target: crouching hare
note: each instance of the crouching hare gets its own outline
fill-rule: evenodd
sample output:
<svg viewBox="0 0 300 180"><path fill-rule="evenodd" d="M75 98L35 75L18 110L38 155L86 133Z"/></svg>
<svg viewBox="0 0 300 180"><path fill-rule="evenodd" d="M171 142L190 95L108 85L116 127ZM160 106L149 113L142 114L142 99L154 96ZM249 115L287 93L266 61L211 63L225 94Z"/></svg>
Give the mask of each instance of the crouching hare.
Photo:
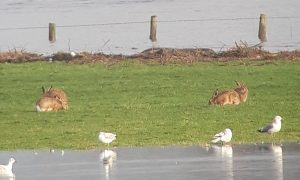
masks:
<svg viewBox="0 0 300 180"><path fill-rule="evenodd" d="M59 111L57 110L67 110L68 108L68 103L66 94L63 90L59 89L55 89L51 87L46 91L44 87L42 87L42 89L43 93L41 98L36 102L36 108L38 112Z"/></svg>
<svg viewBox="0 0 300 180"><path fill-rule="evenodd" d="M248 95L248 89L243 83L236 81L235 81L238 87L233 90L236 91L239 95L241 102L246 102Z"/></svg>
<svg viewBox="0 0 300 180"><path fill-rule="evenodd" d="M54 97L58 97L62 100L67 103L68 101L66 93L61 89L55 88L54 89L51 85L50 89L49 87L48 90L46 90L44 89L46 88L42 87L43 96L51 97L56 98Z"/></svg>
<svg viewBox="0 0 300 180"><path fill-rule="evenodd" d="M213 95L209 101L209 104L226 105L237 105L243 102L246 102L248 95L248 89L243 83L236 81L237 87L233 90L227 90L220 92L218 92L218 90L215 91Z"/></svg>
<svg viewBox="0 0 300 180"><path fill-rule="evenodd" d="M65 102L61 99L59 97L51 98L53 97L42 96L36 103L36 108L38 112L47 112L52 111L67 110L67 106Z"/></svg>
<svg viewBox="0 0 300 180"><path fill-rule="evenodd" d="M219 92L218 93L218 88L214 93L209 102L210 105L214 104L221 105L229 105L234 104L232 105L237 105L241 102L239 96L239 94L235 91L230 90Z"/></svg>

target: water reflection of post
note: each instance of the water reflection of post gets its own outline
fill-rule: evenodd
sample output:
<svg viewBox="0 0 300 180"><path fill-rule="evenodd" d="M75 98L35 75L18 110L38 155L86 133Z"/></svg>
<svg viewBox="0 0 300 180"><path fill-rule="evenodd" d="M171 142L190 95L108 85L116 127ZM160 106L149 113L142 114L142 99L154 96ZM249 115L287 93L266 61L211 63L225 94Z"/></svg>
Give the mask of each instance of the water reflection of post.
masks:
<svg viewBox="0 0 300 180"><path fill-rule="evenodd" d="M282 150L281 146L275 145L271 145L271 148L270 148L272 151L274 156L276 173L275 172L277 179L278 180L283 180L283 161Z"/></svg>
<svg viewBox="0 0 300 180"><path fill-rule="evenodd" d="M100 153L100 159L102 162L103 167L105 170L105 179L108 180L109 180L110 172L113 166L113 162L116 161L117 155L118 154L114 151L110 150L105 150Z"/></svg>
<svg viewBox="0 0 300 180"><path fill-rule="evenodd" d="M218 153L216 154L222 158L222 167L226 172L226 178L223 178L229 180L233 180L233 151L231 146L230 145L226 145L220 146L215 145L211 147Z"/></svg>

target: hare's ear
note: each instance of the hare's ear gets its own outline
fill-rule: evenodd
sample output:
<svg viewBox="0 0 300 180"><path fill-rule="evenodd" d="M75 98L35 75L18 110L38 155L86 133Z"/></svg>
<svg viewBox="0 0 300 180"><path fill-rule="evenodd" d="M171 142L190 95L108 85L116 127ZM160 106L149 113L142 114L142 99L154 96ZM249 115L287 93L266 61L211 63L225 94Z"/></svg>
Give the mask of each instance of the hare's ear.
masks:
<svg viewBox="0 0 300 180"><path fill-rule="evenodd" d="M243 87L243 83L240 81L235 80L236 85L239 87Z"/></svg>
<svg viewBox="0 0 300 180"><path fill-rule="evenodd" d="M42 93L44 94L46 92L44 87L42 85Z"/></svg>
<svg viewBox="0 0 300 180"><path fill-rule="evenodd" d="M241 87L241 83L236 80L235 81L236 85L240 87Z"/></svg>
<svg viewBox="0 0 300 180"><path fill-rule="evenodd" d="M245 86L244 82L241 81L239 84L240 84L240 87L244 88Z"/></svg>
<svg viewBox="0 0 300 180"><path fill-rule="evenodd" d="M245 85L243 81L242 86L245 87L247 86Z"/></svg>
<svg viewBox="0 0 300 180"><path fill-rule="evenodd" d="M52 84L48 89L47 91L50 91L52 88Z"/></svg>
<svg viewBox="0 0 300 180"><path fill-rule="evenodd" d="M217 88L214 93L214 96L217 96L219 93Z"/></svg>

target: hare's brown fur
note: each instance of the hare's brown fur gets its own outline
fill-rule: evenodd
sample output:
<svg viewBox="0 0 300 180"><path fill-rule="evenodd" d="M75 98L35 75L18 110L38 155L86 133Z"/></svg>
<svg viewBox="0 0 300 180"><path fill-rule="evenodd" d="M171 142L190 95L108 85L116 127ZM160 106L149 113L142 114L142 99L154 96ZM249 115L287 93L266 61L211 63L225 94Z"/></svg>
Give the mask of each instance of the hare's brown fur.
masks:
<svg viewBox="0 0 300 180"><path fill-rule="evenodd" d="M52 88L52 85L49 89L48 87L48 90L45 90L43 86L42 89L44 98L45 97L58 98L63 102L64 102L64 109L68 109L68 99L66 93L65 94L64 90L57 88Z"/></svg>
<svg viewBox="0 0 300 180"><path fill-rule="evenodd" d="M240 102L239 94L235 91L228 90L220 92L217 91L219 90L216 90L213 95L211 99L209 100L209 104L225 105L229 104L228 105L232 104L233 105L238 105Z"/></svg>
<svg viewBox="0 0 300 180"><path fill-rule="evenodd" d="M238 87L233 90L236 91L239 95L241 102L246 102L247 98L248 98L248 91L249 93L247 86L246 87L243 83L236 81L235 81Z"/></svg>
<svg viewBox="0 0 300 180"><path fill-rule="evenodd" d="M62 89L55 89L51 87L47 90L46 91L44 87L42 87L42 91L43 93L36 103L36 108L38 112L59 111L57 110L67 110L68 108L68 102L66 94Z"/></svg>
<svg viewBox="0 0 300 180"><path fill-rule="evenodd" d="M45 87L42 87L43 93L44 96L53 97L58 97L64 101L66 102L68 101L66 93L65 94L64 90L57 88L52 88L52 85L47 91L43 88Z"/></svg>
<svg viewBox="0 0 300 180"><path fill-rule="evenodd" d="M45 96L42 96L36 103L36 108L38 112L47 112L51 111L66 110L65 102L64 102L60 99L58 97L54 98L49 97Z"/></svg>
<svg viewBox="0 0 300 180"><path fill-rule="evenodd" d="M248 97L248 89L243 83L236 81L235 81L238 87L237 87L233 90L227 90L220 92L218 92L218 90L215 91L213 95L209 101L209 104L214 104L223 105L232 104L237 105L241 103L242 102L246 102L246 101Z"/></svg>

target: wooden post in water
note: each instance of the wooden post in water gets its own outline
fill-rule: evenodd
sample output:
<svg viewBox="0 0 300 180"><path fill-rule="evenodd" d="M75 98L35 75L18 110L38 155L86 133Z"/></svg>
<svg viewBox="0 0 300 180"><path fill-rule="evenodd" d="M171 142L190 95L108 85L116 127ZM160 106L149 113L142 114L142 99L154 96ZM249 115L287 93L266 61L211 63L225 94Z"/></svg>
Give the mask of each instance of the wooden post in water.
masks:
<svg viewBox="0 0 300 180"><path fill-rule="evenodd" d="M261 42L266 42L267 40L267 16L265 14L261 14L260 17L259 27L258 38L259 38Z"/></svg>
<svg viewBox="0 0 300 180"><path fill-rule="evenodd" d="M157 40L156 36L157 28L157 16L151 16L151 20L150 31L150 39L152 42L156 42Z"/></svg>
<svg viewBox="0 0 300 180"><path fill-rule="evenodd" d="M56 27L55 23L50 22L49 25L49 40L52 44L53 43L56 41Z"/></svg>

